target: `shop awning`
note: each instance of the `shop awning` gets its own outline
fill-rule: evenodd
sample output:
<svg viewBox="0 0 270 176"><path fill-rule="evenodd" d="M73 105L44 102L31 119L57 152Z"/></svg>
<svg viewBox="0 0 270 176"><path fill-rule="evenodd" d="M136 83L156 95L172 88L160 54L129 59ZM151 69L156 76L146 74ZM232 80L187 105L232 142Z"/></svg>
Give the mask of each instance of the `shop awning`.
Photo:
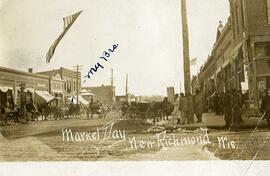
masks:
<svg viewBox="0 0 270 176"><path fill-rule="evenodd" d="M35 93L47 102L47 103L54 99L55 97L50 94L48 93L50 92L45 91L41 91L35 90Z"/></svg>
<svg viewBox="0 0 270 176"><path fill-rule="evenodd" d="M0 91L5 92L7 92L9 90L13 90L13 88L8 86L0 86Z"/></svg>
<svg viewBox="0 0 270 176"><path fill-rule="evenodd" d="M88 91L84 89L80 92L81 95L90 96L94 96L94 94L89 91Z"/></svg>
<svg viewBox="0 0 270 176"><path fill-rule="evenodd" d="M84 105L88 105L90 103L88 101L83 98L83 97L79 95L79 102ZM68 98L73 104L75 104L77 103L77 97L76 96L73 96Z"/></svg>
<svg viewBox="0 0 270 176"><path fill-rule="evenodd" d="M81 93L81 95L88 96L94 96L94 94L89 92L87 93Z"/></svg>

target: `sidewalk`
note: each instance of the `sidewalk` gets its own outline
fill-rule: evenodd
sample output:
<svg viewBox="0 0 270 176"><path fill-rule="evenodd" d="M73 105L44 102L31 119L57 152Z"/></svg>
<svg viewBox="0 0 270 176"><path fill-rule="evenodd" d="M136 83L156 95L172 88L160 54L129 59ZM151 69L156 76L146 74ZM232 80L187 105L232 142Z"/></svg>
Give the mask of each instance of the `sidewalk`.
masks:
<svg viewBox="0 0 270 176"><path fill-rule="evenodd" d="M225 127L224 115L215 115L215 113L204 113L202 119L203 122L202 123L198 123L181 125L175 125L179 128L183 128L192 129L202 127L213 128L217 129L221 129ZM242 117L244 122L240 126L241 129L254 128L255 128L260 118L261 117ZM267 126L267 124L265 120L261 120L259 127L260 128L266 128ZM158 124L162 125L167 125L171 126L170 122L165 122L163 121L158 123ZM195 116L195 121L197 120Z"/></svg>

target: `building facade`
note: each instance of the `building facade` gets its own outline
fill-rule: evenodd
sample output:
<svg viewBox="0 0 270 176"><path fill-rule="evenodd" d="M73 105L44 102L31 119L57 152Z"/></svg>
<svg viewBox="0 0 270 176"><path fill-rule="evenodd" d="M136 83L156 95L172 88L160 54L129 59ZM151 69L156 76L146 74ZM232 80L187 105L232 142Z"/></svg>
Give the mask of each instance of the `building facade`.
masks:
<svg viewBox="0 0 270 176"><path fill-rule="evenodd" d="M112 105L115 103L115 94L114 87L110 85L101 85L103 86L91 87L83 87L82 89L88 90L89 91L94 94L94 98L97 100L102 101L100 102Z"/></svg>
<svg viewBox="0 0 270 176"><path fill-rule="evenodd" d="M0 67L0 105L2 106L6 104L7 102L12 105L17 105L20 107L22 103L27 104L33 103L37 105L39 98L45 102L49 99L54 98L50 94L52 90L62 91L64 83L60 80L56 80L49 77L49 76L32 73L32 68L27 72L17 70L3 67Z"/></svg>
<svg viewBox="0 0 270 176"><path fill-rule="evenodd" d="M247 91L249 104L252 106L258 107L260 103L262 90L270 88L270 0L230 0L230 16L225 26L220 23L218 27L216 41L205 65L200 70L198 76L201 86L204 90L205 94L209 96L215 92L223 92L227 90L236 89L242 91Z"/></svg>
<svg viewBox="0 0 270 176"><path fill-rule="evenodd" d="M75 71L61 67L59 68L61 69L47 71L39 72L37 74L46 75L53 79L52 85L53 83L51 92L55 95L59 94L60 93L63 95L64 102L68 101L67 100L67 97L76 95L77 91L77 89L79 93L81 89L81 74L79 71L78 73ZM63 81L63 89L61 89L59 83L57 86L57 81ZM58 92L61 90L62 92Z"/></svg>

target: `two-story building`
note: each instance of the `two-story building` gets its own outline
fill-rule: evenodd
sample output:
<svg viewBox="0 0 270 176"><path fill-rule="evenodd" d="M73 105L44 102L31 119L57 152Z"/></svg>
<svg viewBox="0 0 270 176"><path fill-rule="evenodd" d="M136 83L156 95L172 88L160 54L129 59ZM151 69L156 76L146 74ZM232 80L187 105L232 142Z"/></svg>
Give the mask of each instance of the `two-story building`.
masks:
<svg viewBox="0 0 270 176"><path fill-rule="evenodd" d="M270 0L230 0L230 16L225 26L224 27L220 24L217 31L216 41L209 57L206 63L201 70L198 76L202 87L205 89L205 93L212 93L215 91L223 91L232 89L243 90L247 90L249 101L253 106L258 107L261 98L261 94L264 89L270 88Z"/></svg>
<svg viewBox="0 0 270 176"><path fill-rule="evenodd" d="M95 95L94 97L95 99L100 101L100 102L112 105L114 104L116 99L115 98L115 90L113 86L109 85L100 85L102 86L90 87L85 87L81 88L89 91Z"/></svg>
<svg viewBox="0 0 270 176"><path fill-rule="evenodd" d="M47 102L51 101L55 97L50 94L52 89L53 91L55 87L60 92L63 87L63 82L60 80L56 80L49 77L49 76L32 73L32 69L29 69L28 72L13 69L2 67L0 67L0 105L2 106L6 104L7 102L12 105L18 105L18 107L21 107L21 103L26 104L34 103L35 104Z"/></svg>
<svg viewBox="0 0 270 176"><path fill-rule="evenodd" d="M59 85L56 87L52 86L52 88L51 92L56 95L59 94L63 97L64 101L65 102L69 101L66 99L70 96L75 96L78 90L79 93L81 89L81 74L79 71L77 74L77 72L66 68L60 67L60 69L38 72L38 74L50 76L54 82L55 84L57 80L59 81L63 81L64 84L62 89L60 89Z"/></svg>

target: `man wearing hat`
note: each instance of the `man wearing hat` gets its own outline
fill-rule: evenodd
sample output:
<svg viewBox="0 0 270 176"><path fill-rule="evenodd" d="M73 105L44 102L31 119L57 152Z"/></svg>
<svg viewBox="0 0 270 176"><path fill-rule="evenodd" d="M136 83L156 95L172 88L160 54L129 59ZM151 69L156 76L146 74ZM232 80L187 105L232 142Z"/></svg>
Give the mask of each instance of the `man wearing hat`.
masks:
<svg viewBox="0 0 270 176"><path fill-rule="evenodd" d="M265 119L267 121L269 130L270 130L270 90L266 91L268 90L265 90L265 96L263 97L261 106L260 111L262 112L264 117L262 118Z"/></svg>
<svg viewBox="0 0 270 176"><path fill-rule="evenodd" d="M242 124L241 115L240 109L241 107L241 101L239 95L236 90L237 89L232 89L231 92L231 99L232 115L232 126L235 127L239 126L240 124L241 122Z"/></svg>

